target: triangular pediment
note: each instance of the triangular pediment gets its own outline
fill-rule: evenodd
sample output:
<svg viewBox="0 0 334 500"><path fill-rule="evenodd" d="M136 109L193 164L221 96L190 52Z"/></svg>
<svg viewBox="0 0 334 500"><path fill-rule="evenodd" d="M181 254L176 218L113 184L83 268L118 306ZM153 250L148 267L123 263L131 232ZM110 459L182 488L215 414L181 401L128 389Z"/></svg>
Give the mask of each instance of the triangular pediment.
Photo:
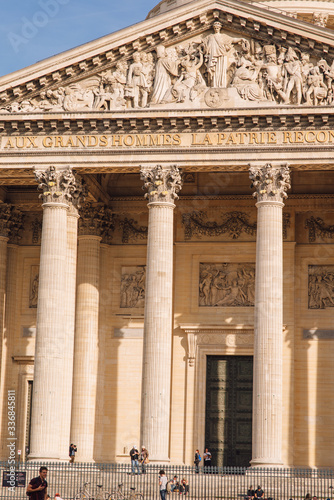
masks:
<svg viewBox="0 0 334 500"><path fill-rule="evenodd" d="M100 111L120 112L147 109L219 109L245 107L268 107L284 105L332 105L334 70L332 66L334 55L333 31L257 6L230 0L198 0L130 27L51 58L0 79L1 113L34 113Z"/></svg>

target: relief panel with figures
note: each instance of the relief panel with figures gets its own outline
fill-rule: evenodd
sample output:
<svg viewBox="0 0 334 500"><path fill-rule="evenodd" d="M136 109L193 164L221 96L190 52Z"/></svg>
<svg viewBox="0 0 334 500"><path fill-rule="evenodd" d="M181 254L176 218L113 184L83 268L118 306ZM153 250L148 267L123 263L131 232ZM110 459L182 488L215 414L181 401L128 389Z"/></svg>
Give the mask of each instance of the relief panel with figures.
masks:
<svg viewBox="0 0 334 500"><path fill-rule="evenodd" d="M131 266L127 267L122 267L121 274L120 306L120 308L144 308L145 296L145 290L146 268L145 266Z"/></svg>
<svg viewBox="0 0 334 500"><path fill-rule="evenodd" d="M334 307L334 266L328 265L327 266L321 265L308 265L308 309L324 309L328 307Z"/></svg>
<svg viewBox="0 0 334 500"><path fill-rule="evenodd" d="M254 306L255 292L255 265L251 263L233 264L235 263L200 263L199 278L199 307L245 307Z"/></svg>
<svg viewBox="0 0 334 500"><path fill-rule="evenodd" d="M332 104L334 84L334 63L328 59L314 56L310 51L268 43L252 38L235 37L232 32L222 31L222 23L217 19L210 29L192 38L173 46L157 45L154 49L134 52L130 58L124 57L116 62L112 68L104 69L86 79L68 84L60 83L56 86L43 90L29 100L29 94L22 100L16 100L1 112L50 112L65 111L69 112L93 110L116 110L135 109L158 106L171 107L234 107L256 105L299 105L304 104L312 106Z"/></svg>

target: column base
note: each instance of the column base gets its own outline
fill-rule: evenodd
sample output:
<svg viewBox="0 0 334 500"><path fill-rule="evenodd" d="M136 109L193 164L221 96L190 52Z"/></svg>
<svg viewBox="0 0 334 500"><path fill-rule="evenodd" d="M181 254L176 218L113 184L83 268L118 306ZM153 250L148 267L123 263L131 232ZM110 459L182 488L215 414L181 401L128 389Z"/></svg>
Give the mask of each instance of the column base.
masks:
<svg viewBox="0 0 334 500"><path fill-rule="evenodd" d="M155 457L151 458L151 456L149 456L150 464L159 465L170 465L170 458L166 457L156 458Z"/></svg>
<svg viewBox="0 0 334 500"><path fill-rule="evenodd" d="M262 458L260 459L253 459L249 462L252 468L258 467L275 468L280 468L284 467L284 465L282 461L273 459L271 458Z"/></svg>

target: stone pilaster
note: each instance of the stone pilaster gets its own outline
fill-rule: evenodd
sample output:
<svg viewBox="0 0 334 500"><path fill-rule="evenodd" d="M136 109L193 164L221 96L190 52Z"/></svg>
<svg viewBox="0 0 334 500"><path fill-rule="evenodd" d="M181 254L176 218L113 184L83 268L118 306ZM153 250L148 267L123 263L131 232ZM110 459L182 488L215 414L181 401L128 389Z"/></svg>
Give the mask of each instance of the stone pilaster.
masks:
<svg viewBox="0 0 334 500"><path fill-rule="evenodd" d="M78 446L77 460L88 462L94 460L94 453L96 410L97 382L99 351L99 303L100 261L100 244L106 228L110 228L110 212L103 207L94 207L87 203L80 211L78 247L77 286L74 357L71 433L71 441Z"/></svg>
<svg viewBox="0 0 334 500"><path fill-rule="evenodd" d="M0 394L6 394L6 385L8 379L7 375L8 365L12 363L10 355L13 344L13 321L15 317L14 309L16 302L14 299L16 286L17 245L8 245L8 241L11 240L11 231L13 228L13 234L17 234L22 225L22 215L18 212L14 212L13 206L1 203L0 208ZM7 427L8 422L7 407L7 402L5 398L0 403L0 432L4 437L9 435ZM5 454L7 449L6 447L8 443L3 439L1 445L2 453ZM17 231L15 231L15 221L17 224ZM13 242L18 240L13 237Z"/></svg>
<svg viewBox="0 0 334 500"><path fill-rule="evenodd" d="M250 175L257 199L258 216L257 222L256 261L254 340L253 420L252 445L252 458L251 465L256 466L282 466L281 456L282 438L282 360L283 338L283 261L282 218L283 200L287 195L286 191L290 186L289 168L285 165L272 166L268 164L264 166L251 166Z"/></svg>
<svg viewBox="0 0 334 500"><path fill-rule="evenodd" d="M141 431L140 440L150 452L150 459L159 462L167 461L169 457L170 390L171 370L172 324L173 278L173 220L174 200L178 198L177 194L181 188L181 177L178 168L174 166L164 168L157 166L153 168L141 168L141 179L145 181L144 187L148 190L145 196L148 200L149 216L148 229L145 306L143 358L142 381L141 423Z"/></svg>
<svg viewBox="0 0 334 500"><path fill-rule="evenodd" d="M67 242L67 215L70 203L78 198L81 188L70 167L57 170L53 167L34 173L42 192L43 220L41 244L36 334L34 379L32 405L31 446L29 459L62 459L67 453L68 442L70 437L70 421L65 422L63 416L64 392L70 390L71 380L66 380L68 369L66 365L68 361L66 350L68 346L66 319L64 309L68 267L67 262L68 253ZM62 450L66 440L66 450ZM60 439L61 435L65 437Z"/></svg>

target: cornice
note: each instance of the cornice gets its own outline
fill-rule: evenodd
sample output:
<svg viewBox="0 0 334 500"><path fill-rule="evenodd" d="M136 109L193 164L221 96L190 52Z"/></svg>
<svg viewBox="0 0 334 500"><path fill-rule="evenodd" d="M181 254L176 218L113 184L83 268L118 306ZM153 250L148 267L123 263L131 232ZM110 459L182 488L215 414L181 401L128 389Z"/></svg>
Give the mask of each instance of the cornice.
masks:
<svg viewBox="0 0 334 500"><path fill-rule="evenodd" d="M251 131L298 130L302 128L315 128L334 129L334 107L329 105L316 107L302 106L284 106L279 105L274 107L248 107L225 109L198 109L173 110L169 109L155 109L103 112L98 113L94 111L89 112L35 113L31 114L15 113L0 113L0 135L25 136L54 135L65 134L63 135L127 134L216 132L223 131Z"/></svg>

